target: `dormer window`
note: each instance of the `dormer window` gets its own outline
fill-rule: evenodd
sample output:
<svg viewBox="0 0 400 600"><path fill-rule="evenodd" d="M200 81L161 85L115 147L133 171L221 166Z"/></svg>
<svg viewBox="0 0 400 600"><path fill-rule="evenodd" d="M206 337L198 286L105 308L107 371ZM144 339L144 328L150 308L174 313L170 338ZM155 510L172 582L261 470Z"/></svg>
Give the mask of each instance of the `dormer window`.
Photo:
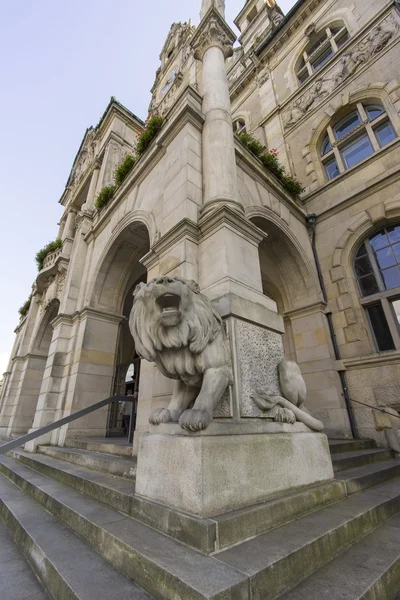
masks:
<svg viewBox="0 0 400 600"><path fill-rule="evenodd" d="M246 124L244 120L245 119L240 118L233 121L233 129L235 133L240 134L246 133Z"/></svg>
<svg viewBox="0 0 400 600"><path fill-rule="evenodd" d="M257 9L256 7L252 7L254 8L249 12L247 16L248 24L249 24L256 18L257 14Z"/></svg>
<svg viewBox="0 0 400 600"><path fill-rule="evenodd" d="M300 83L304 83L313 73L323 66L324 63L348 41L349 35L344 24L340 23L339 24L331 25L318 32L311 34L309 43L306 47L297 69L297 76Z"/></svg>

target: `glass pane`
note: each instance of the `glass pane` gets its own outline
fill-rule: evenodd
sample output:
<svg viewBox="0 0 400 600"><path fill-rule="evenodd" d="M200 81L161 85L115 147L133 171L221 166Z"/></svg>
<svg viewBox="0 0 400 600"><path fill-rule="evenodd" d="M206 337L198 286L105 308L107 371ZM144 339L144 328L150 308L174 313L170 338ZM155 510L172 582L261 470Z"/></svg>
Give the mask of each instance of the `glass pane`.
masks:
<svg viewBox="0 0 400 600"><path fill-rule="evenodd" d="M313 71L315 71L321 67L333 54L334 53L332 47L329 45L324 51L320 53L317 57L310 61Z"/></svg>
<svg viewBox="0 0 400 600"><path fill-rule="evenodd" d="M384 112L383 108L378 105L370 105L364 107L366 111L370 121L372 121L379 116L384 113Z"/></svg>
<svg viewBox="0 0 400 600"><path fill-rule="evenodd" d="M393 226L385 228L388 235L389 239L391 243L399 242L400 240L400 226Z"/></svg>
<svg viewBox="0 0 400 600"><path fill-rule="evenodd" d="M375 338L379 351L391 350L395 348L391 334L389 328L387 324L386 318L383 310L381 304L367 307L367 311L374 334Z"/></svg>
<svg viewBox="0 0 400 600"><path fill-rule="evenodd" d="M393 250L398 263L400 263L400 244L396 244L393 246Z"/></svg>
<svg viewBox="0 0 400 600"><path fill-rule="evenodd" d="M298 77L300 82L303 83L309 78L309 74L307 69L306 69L300 74L299 72Z"/></svg>
<svg viewBox="0 0 400 600"><path fill-rule="evenodd" d="M396 265L396 260L393 254L391 247L388 247L383 249L376 252L376 256L378 264L381 270L382 269L383 269Z"/></svg>
<svg viewBox="0 0 400 600"><path fill-rule="evenodd" d="M366 254L365 256L358 258L356 258L355 263L355 268L356 276L359 277L370 274L373 272L371 264L368 256Z"/></svg>
<svg viewBox="0 0 400 600"><path fill-rule="evenodd" d="M369 275L360 279L359 278L359 283L360 291L362 296L367 296L378 292L379 288L374 275Z"/></svg>
<svg viewBox="0 0 400 600"><path fill-rule="evenodd" d="M331 144L328 136L326 136L321 147L321 155L323 156L332 149L332 145Z"/></svg>
<svg viewBox="0 0 400 600"><path fill-rule="evenodd" d="M309 55L310 57L312 53L320 46L325 42L327 41L327 34L325 33L324 35L310 47L307 50L308 57Z"/></svg>
<svg viewBox="0 0 400 600"><path fill-rule="evenodd" d="M364 135L353 142L342 150L342 154L347 167L350 168L369 156L373 153L373 147L366 133Z"/></svg>
<svg viewBox="0 0 400 600"><path fill-rule="evenodd" d="M361 123L359 115L357 111L356 111L348 115L343 119L334 127L334 131L337 139L341 139L345 135L351 131Z"/></svg>
<svg viewBox="0 0 400 600"><path fill-rule="evenodd" d="M369 240L370 244L374 250L377 250L381 248L385 247L389 245L389 241L386 235L386 234L385 230L381 230L376 234L370 237Z"/></svg>
<svg viewBox="0 0 400 600"><path fill-rule="evenodd" d="M367 254L367 250L365 244L362 244L362 245L359 249L356 255L356 258L358 258Z"/></svg>
<svg viewBox="0 0 400 600"><path fill-rule="evenodd" d="M335 159L333 159L324 164L325 168L329 180L330 180L334 178L340 174L337 164Z"/></svg>
<svg viewBox="0 0 400 600"><path fill-rule="evenodd" d="M339 35L335 40L338 47L339 48L341 47L348 41L349 37L347 30L343 35Z"/></svg>
<svg viewBox="0 0 400 600"><path fill-rule="evenodd" d="M379 143L380 147L382 147L386 145L397 137L395 132L390 122L389 121L375 128L374 127L374 131Z"/></svg>
<svg viewBox="0 0 400 600"><path fill-rule="evenodd" d="M385 283L386 289L391 289L400 286L400 271L398 266L396 266L384 270L382 271L382 275Z"/></svg>

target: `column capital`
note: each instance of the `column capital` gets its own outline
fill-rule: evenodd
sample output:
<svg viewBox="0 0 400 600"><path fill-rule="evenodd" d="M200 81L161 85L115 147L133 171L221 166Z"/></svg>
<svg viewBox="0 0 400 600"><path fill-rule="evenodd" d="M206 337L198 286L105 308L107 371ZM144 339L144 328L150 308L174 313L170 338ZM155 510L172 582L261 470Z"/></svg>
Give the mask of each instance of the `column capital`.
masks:
<svg viewBox="0 0 400 600"><path fill-rule="evenodd" d="M217 47L221 49L224 55L225 59L233 55L233 44L236 40L236 36L226 23L224 19L215 7L211 7L200 23L192 40L191 45L194 51L194 57L198 60L202 61L205 53L210 47Z"/></svg>

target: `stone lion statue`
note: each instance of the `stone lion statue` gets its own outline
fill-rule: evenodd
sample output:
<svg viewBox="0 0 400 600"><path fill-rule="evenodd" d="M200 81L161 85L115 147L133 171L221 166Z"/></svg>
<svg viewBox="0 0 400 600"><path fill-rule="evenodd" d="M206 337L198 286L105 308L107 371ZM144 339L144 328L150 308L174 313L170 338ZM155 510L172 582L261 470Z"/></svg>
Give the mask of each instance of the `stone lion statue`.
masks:
<svg viewBox="0 0 400 600"><path fill-rule="evenodd" d="M171 400L167 408L157 409L150 416L150 423L157 424L168 422L178 422L182 428L192 431L204 430L213 418L214 409L232 379L232 372L229 348L221 318L213 308L208 298L201 294L197 282L179 277L161 276L146 284L142 283L137 286L134 292L134 301L129 320L129 326L135 342L136 351L140 357L155 363L162 374L176 382Z"/></svg>

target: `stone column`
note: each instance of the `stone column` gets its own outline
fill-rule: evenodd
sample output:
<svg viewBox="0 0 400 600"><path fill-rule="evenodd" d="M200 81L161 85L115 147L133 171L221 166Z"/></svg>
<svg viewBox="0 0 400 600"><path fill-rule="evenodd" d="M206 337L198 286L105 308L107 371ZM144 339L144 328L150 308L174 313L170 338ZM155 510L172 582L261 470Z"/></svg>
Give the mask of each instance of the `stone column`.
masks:
<svg viewBox="0 0 400 600"><path fill-rule="evenodd" d="M97 187L101 166L101 162L96 159L94 167L87 197L85 204L85 208L92 207L94 203L96 197Z"/></svg>
<svg viewBox="0 0 400 600"><path fill-rule="evenodd" d="M195 51L194 57L203 63L202 83L203 87L203 112L205 116L205 123L203 129L203 180L204 192L202 213L206 213L211 210L217 205L223 203L237 210L243 211L243 207L239 201L236 165L230 103L229 88L225 66L225 59L233 53L232 45L236 38L217 9L212 7L201 22L192 41L192 46Z"/></svg>

